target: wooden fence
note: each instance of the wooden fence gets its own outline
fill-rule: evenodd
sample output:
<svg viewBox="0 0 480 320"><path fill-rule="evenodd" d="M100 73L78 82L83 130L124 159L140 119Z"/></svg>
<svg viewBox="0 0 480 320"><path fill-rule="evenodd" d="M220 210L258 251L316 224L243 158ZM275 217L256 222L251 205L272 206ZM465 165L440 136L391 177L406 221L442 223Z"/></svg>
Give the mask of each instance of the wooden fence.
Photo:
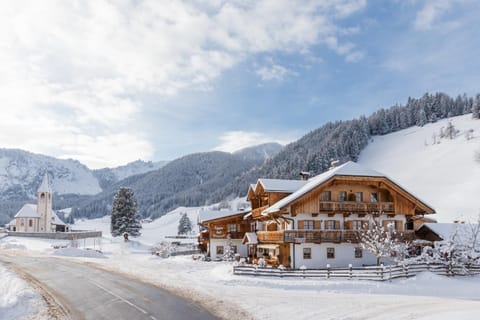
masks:
<svg viewBox="0 0 480 320"><path fill-rule="evenodd" d="M428 271L436 274L448 276L465 275L471 275L480 274L480 266L473 266L465 267L437 264L414 264L410 265L379 266L363 267L336 268L314 269L295 269L295 270L275 268L266 268L255 266L234 266L233 271L235 275L265 276L282 277L313 278L341 278L346 279L369 280L382 281L399 278L405 278L414 276L418 273Z"/></svg>

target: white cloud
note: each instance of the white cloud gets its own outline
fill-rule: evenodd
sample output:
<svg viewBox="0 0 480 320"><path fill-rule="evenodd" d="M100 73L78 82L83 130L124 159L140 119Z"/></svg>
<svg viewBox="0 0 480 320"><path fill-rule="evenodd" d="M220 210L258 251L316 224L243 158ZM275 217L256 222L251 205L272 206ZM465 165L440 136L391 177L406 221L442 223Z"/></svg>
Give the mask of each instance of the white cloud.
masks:
<svg viewBox="0 0 480 320"><path fill-rule="evenodd" d="M297 73L291 70L290 70L283 66L277 64L273 64L271 65L262 67L256 70L256 74L263 80L261 81L277 81L281 82L282 81L288 76L293 76L297 75Z"/></svg>
<svg viewBox="0 0 480 320"><path fill-rule="evenodd" d="M228 131L223 134L220 138L221 144L213 149L213 150L228 152L234 152L241 149L248 147L270 142L276 142L284 145L292 141L294 139L286 137L281 139L275 138L265 134L257 132L233 131Z"/></svg>
<svg viewBox="0 0 480 320"><path fill-rule="evenodd" d="M86 161L87 165L96 166L102 163L112 165L151 156L153 147L146 139L141 124L135 123L142 111L142 95L174 95L186 89L212 90L212 81L250 55L268 52L301 52L329 37L342 34L335 25L336 21L365 7L364 1L321 2L306 0L301 3L286 0L242 1L121 1L93 0L80 2L57 0L20 0L3 2L0 6L0 102L3 115L0 119L0 134L3 147L16 147L57 156L68 154L79 159L96 159ZM290 72L278 64L259 72L266 79L280 79ZM344 50L338 45L332 49L352 60L359 58L353 49ZM117 143L119 136L130 145Z"/></svg>
<svg viewBox="0 0 480 320"><path fill-rule="evenodd" d="M419 30L427 30L431 28L435 23L453 7L457 7L462 4L472 1L470 0L427 0L421 10L417 13L416 18L414 24L415 28Z"/></svg>
<svg viewBox="0 0 480 320"><path fill-rule="evenodd" d="M329 36L324 39L325 44L331 49L336 52L340 55L345 56L345 60L349 62L356 62L362 59L364 55L363 53L355 49L355 45L350 42L343 43L343 44L339 43L337 36Z"/></svg>

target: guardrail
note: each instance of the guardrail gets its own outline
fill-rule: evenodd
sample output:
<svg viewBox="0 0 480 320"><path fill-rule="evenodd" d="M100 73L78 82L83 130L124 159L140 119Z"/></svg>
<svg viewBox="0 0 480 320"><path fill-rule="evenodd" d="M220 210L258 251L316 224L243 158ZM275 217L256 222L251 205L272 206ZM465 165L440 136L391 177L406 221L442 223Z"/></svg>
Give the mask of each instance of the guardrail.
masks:
<svg viewBox="0 0 480 320"><path fill-rule="evenodd" d="M379 266L363 267L337 268L313 269L295 269L295 270L276 268L266 268L255 266L234 266L233 271L234 275L265 276L279 277L316 278L339 278L348 279L367 280L382 281L399 278L406 278L411 277L420 272L428 271L440 275L448 276L463 275L471 275L480 274L480 266L473 266L465 267L437 264L414 264L410 265Z"/></svg>

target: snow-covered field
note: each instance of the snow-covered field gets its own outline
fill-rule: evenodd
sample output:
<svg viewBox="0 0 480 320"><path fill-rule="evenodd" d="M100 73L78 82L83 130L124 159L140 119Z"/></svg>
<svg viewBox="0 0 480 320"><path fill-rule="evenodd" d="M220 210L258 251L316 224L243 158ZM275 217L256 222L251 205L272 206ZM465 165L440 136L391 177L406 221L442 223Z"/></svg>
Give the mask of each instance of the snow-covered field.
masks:
<svg viewBox="0 0 480 320"><path fill-rule="evenodd" d="M23 280L0 264L0 319L4 320L11 319L21 320L34 319L48 319L47 314L47 307L42 297L31 287Z"/></svg>
<svg viewBox="0 0 480 320"><path fill-rule="evenodd" d="M475 160L476 152L480 152L480 120L473 120L470 114L441 120L421 127L413 127L383 136L376 136L361 154L358 162L363 165L385 174L435 208L437 212L433 217L440 222L452 222L457 219L475 221L480 213L480 201L478 195L480 188L480 161ZM439 137L441 129L446 127L449 121L460 131L454 140ZM472 128L471 139L467 140L466 132Z"/></svg>
<svg viewBox="0 0 480 320"><path fill-rule="evenodd" d="M40 255L64 255L63 259L72 259L79 262L88 262L109 270L121 272L164 287L202 304L223 318L230 319L374 319L420 319L477 319L480 308L480 277L464 277L448 278L428 273L421 274L413 278L386 282L346 280L308 279L284 279L261 277L235 276L232 273L232 264L225 262L206 262L193 260L191 256L177 257L163 259L150 254L147 242L154 240L146 229L145 243L142 236L126 244L122 239L107 237L95 240L96 250L101 246L103 253L101 259L82 254L84 246L93 249L94 240L80 241L79 248L64 254L58 250L53 250L52 245L63 245L58 241L8 237L0 240L0 248L12 254L19 251L23 254Z"/></svg>

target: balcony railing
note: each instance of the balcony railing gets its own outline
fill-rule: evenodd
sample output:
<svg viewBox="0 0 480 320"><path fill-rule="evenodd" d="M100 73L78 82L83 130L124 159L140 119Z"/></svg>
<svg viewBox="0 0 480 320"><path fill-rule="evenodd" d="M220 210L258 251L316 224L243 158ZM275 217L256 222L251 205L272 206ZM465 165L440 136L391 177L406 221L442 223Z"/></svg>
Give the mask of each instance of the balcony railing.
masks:
<svg viewBox="0 0 480 320"><path fill-rule="evenodd" d="M257 237L260 242L265 243L320 243L324 242L329 243L338 243L342 242L359 243L359 233L362 231L354 230L283 230L281 231L261 231L257 232ZM415 239L414 230L406 230L404 231L399 231L393 236L402 241L410 241Z"/></svg>
<svg viewBox="0 0 480 320"><path fill-rule="evenodd" d="M356 202L348 201L340 202L324 201L320 201L320 211L336 211L359 212L394 212L394 202Z"/></svg>

